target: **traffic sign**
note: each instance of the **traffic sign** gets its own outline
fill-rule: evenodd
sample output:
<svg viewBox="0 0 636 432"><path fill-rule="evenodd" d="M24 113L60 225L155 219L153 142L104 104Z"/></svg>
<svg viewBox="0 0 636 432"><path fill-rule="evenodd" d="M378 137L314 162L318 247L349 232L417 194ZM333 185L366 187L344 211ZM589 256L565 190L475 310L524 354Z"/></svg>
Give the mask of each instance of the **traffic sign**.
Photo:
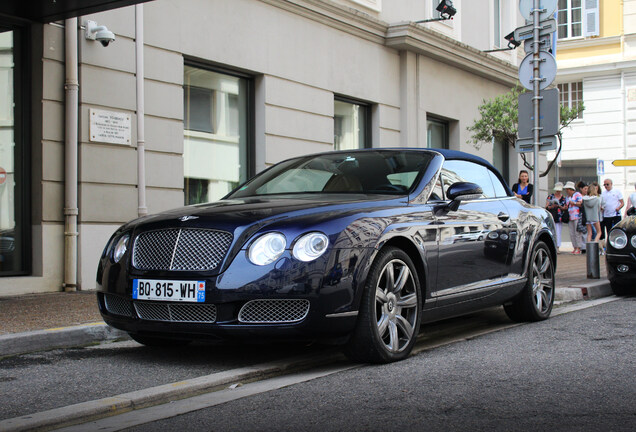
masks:
<svg viewBox="0 0 636 432"><path fill-rule="evenodd" d="M548 87L555 79L557 70L556 59L549 53L545 51L539 51L540 65L540 74L539 89L542 90ZM532 91L534 76L533 54L528 54L523 60L520 65L518 74L520 83L527 89Z"/></svg>
<svg viewBox="0 0 636 432"><path fill-rule="evenodd" d="M539 9L541 9L540 16L540 21L550 18L554 13L556 9L557 5L557 0L539 0ZM527 20L532 20L532 10L534 6L534 0L519 0L519 10L523 17Z"/></svg>
<svg viewBox="0 0 636 432"><path fill-rule="evenodd" d="M598 159L597 162L597 176L604 176L605 174L604 164L604 160L600 159Z"/></svg>
<svg viewBox="0 0 636 432"><path fill-rule="evenodd" d="M558 133L560 124L559 90L555 88L540 91L540 95L543 99L539 99L539 118L540 136L553 136ZM518 101L518 138L533 138L534 119L533 94L529 92L520 95Z"/></svg>
<svg viewBox="0 0 636 432"><path fill-rule="evenodd" d="M553 150L557 148L557 140L556 136L546 136L540 138L539 151L546 151ZM532 152L534 149L534 138L527 138L525 139L520 139L516 140L516 152Z"/></svg>
<svg viewBox="0 0 636 432"><path fill-rule="evenodd" d="M545 35L541 37L540 36L539 49L543 51L548 51L552 49L551 35ZM533 54L533 43L534 43L532 39L526 39L524 43L524 52L527 54Z"/></svg>
<svg viewBox="0 0 636 432"><path fill-rule="evenodd" d="M613 160L612 164L617 167L636 166L636 159L623 159L619 160Z"/></svg>
<svg viewBox="0 0 636 432"><path fill-rule="evenodd" d="M514 31L514 40L520 41L533 38L534 34L534 25L530 24L525 26L516 28ZM540 38L542 36L549 35L555 32L557 28L557 21L553 18L540 22L539 27L540 27L539 34Z"/></svg>

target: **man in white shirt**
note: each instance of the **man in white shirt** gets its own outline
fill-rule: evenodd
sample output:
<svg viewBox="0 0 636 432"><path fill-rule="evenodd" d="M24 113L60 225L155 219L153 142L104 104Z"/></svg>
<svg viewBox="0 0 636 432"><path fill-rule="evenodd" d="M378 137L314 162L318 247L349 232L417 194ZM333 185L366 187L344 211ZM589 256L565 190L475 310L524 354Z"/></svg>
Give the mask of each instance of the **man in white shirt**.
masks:
<svg viewBox="0 0 636 432"><path fill-rule="evenodd" d="M602 199L604 207L603 210L603 220L601 223L603 233L602 238L609 234L610 229L621 220L620 211L624 204L623 197L621 191L613 189L613 182L610 178L604 180L603 185L605 189L602 193Z"/></svg>

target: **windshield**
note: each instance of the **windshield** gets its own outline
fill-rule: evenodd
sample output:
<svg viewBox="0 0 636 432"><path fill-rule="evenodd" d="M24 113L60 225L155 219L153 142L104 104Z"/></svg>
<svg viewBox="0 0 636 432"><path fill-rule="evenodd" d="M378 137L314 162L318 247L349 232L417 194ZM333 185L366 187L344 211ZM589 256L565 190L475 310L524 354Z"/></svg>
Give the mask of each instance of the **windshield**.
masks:
<svg viewBox="0 0 636 432"><path fill-rule="evenodd" d="M260 174L231 194L226 198L237 198L267 195L309 193L342 193L406 195L414 186L419 174L424 171L432 157L430 153L415 151L361 151L343 152L315 155L285 161Z"/></svg>

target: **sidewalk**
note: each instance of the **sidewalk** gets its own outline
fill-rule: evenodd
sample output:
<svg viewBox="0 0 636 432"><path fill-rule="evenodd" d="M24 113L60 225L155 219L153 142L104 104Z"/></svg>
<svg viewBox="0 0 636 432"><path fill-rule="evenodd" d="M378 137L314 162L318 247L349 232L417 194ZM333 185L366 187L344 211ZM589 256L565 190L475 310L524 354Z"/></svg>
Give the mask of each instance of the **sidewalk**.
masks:
<svg viewBox="0 0 636 432"><path fill-rule="evenodd" d="M101 341L127 337L125 333L108 327L102 320L97 307L96 298L94 291L63 293L65 292L37 294L0 298L0 357L4 356L63 347L84 345ZM600 267L600 279L587 279L587 271L586 254L574 255L570 253L571 247L568 243L564 243L557 258L556 291L555 300L557 304L565 302L576 301L607 296L612 294L607 277L604 257L599 257Z"/></svg>

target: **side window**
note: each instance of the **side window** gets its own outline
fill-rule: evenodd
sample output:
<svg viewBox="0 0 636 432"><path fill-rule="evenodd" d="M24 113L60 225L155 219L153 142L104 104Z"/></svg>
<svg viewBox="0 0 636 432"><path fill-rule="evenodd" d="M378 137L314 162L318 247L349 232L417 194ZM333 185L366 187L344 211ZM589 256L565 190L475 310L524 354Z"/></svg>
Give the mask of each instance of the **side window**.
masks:
<svg viewBox="0 0 636 432"><path fill-rule="evenodd" d="M500 180L496 175L496 174L489 170L488 170L494 190L496 198L497 197L507 197L508 193L505 186L504 186Z"/></svg>
<svg viewBox="0 0 636 432"><path fill-rule="evenodd" d="M493 198L498 196L491 180L491 174L488 168L470 161L456 160L447 160L444 164L442 172L443 180L443 187L445 195L448 189L453 183L462 181L475 183L481 187L483 191L483 196L487 198Z"/></svg>

